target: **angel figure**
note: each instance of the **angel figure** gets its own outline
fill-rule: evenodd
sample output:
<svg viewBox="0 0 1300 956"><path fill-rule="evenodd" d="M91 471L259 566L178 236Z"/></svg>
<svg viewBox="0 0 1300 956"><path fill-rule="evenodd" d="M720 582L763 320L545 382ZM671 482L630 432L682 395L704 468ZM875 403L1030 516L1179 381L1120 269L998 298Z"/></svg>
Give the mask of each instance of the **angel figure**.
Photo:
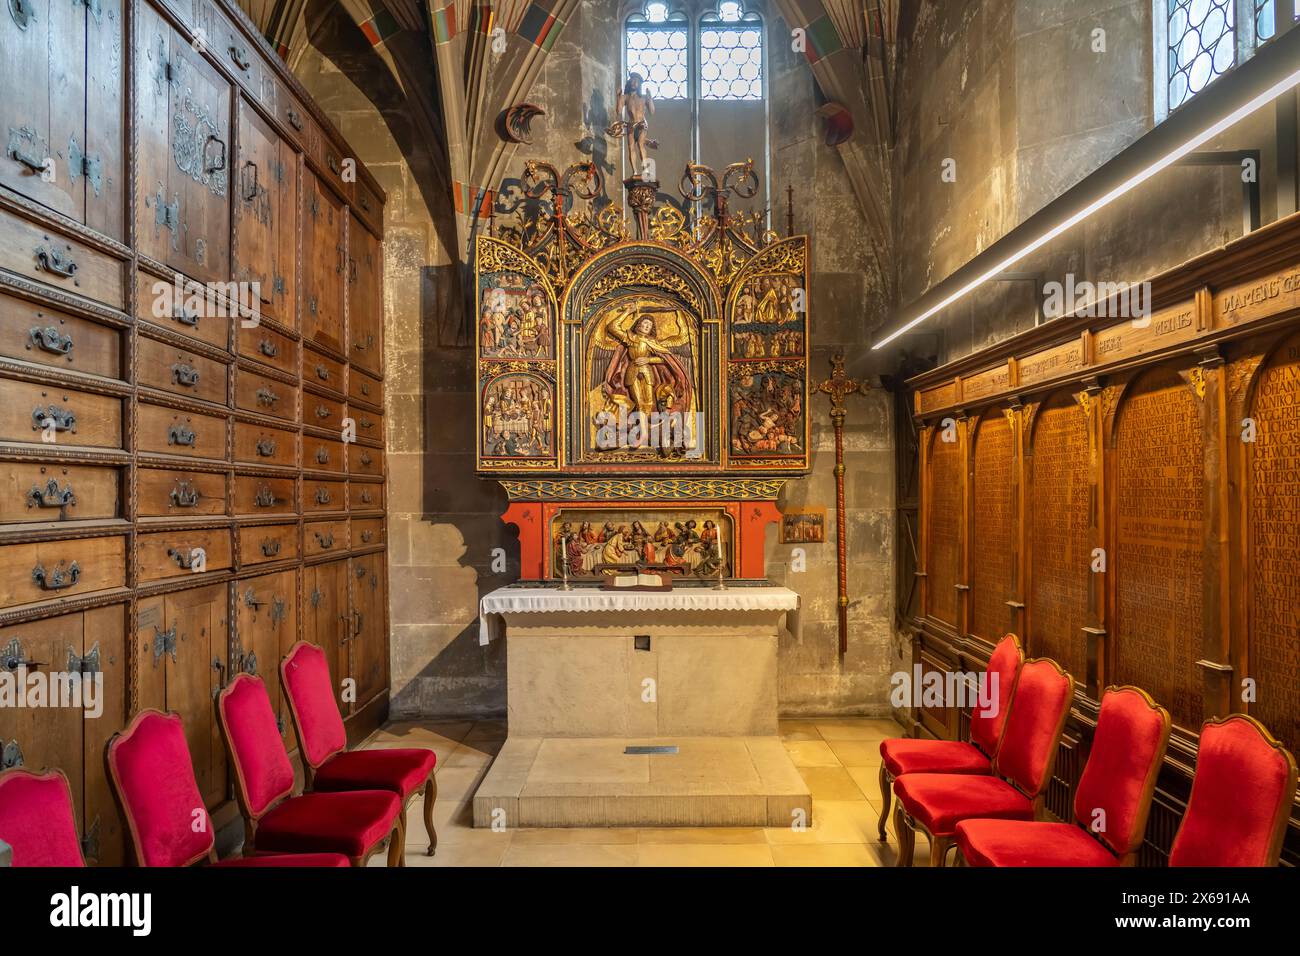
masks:
<svg viewBox="0 0 1300 956"><path fill-rule="evenodd" d="M647 91L643 93L643 78L639 73L631 72L622 90L616 93L615 109L619 119L605 129L608 136L625 138L625 155L633 176L645 179L647 171L648 150L658 148L658 142L648 138L648 119L655 111L653 96Z"/></svg>
<svg viewBox="0 0 1300 956"><path fill-rule="evenodd" d="M598 390L605 400L641 413L648 419L654 411L688 413L692 406L690 334L687 323L678 309L638 301L628 305L613 309L597 324L592 341L593 347L613 353L599 381Z"/></svg>

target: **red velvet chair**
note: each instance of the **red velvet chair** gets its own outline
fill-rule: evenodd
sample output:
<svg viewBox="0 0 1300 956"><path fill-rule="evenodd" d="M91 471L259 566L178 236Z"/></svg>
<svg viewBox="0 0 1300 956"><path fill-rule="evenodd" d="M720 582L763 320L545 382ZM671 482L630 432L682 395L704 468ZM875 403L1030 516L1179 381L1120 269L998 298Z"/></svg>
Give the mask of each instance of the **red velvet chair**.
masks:
<svg viewBox="0 0 1300 956"><path fill-rule="evenodd" d="M1016 635L1008 633L994 648L985 671L987 675L997 674L996 709L991 715L976 707L972 709L969 732L971 742L935 739L899 738L881 741L880 748L882 761L879 773L881 808L878 824L880 842L887 842L886 825L890 811L894 779L906 773L990 774L1020 668L1024 659L1021 643Z"/></svg>
<svg viewBox="0 0 1300 956"><path fill-rule="evenodd" d="M1296 759L1256 720L1244 714L1209 720L1202 727L1190 800L1170 852L1169 866L1232 867L1273 867L1278 862L1297 786Z"/></svg>
<svg viewBox="0 0 1300 956"><path fill-rule="evenodd" d="M964 819L955 826L959 859L974 867L1092 867L1133 866L1143 838L1154 791L1170 733L1170 714L1144 691L1134 686L1108 688L1102 699L1094 739L1075 794L1074 815L1078 824L990 819Z"/></svg>
<svg viewBox="0 0 1300 956"><path fill-rule="evenodd" d="M0 838L12 848L12 867L84 867L85 863L75 821L71 789L66 777L59 769L36 772L20 767L0 772Z"/></svg>
<svg viewBox="0 0 1300 956"><path fill-rule="evenodd" d="M335 851L348 857L353 866L362 866L388 839L388 866L404 866L404 832L399 798L391 792L374 790L293 795L294 773L282 743L267 691L261 679L247 673L236 676L218 695L218 715L236 779L236 795L245 820L245 856L258 852L310 853Z"/></svg>
<svg viewBox="0 0 1300 956"><path fill-rule="evenodd" d="M180 716L146 708L137 715L126 728L110 737L105 753L107 772L128 827L136 864L148 867L183 867L205 861L220 867L348 867L349 859L340 853L318 853L247 857L217 862L213 826L197 786Z"/></svg>
<svg viewBox="0 0 1300 956"><path fill-rule="evenodd" d="M404 819L406 808L418 793L424 792L424 822L429 839L428 856L436 853L437 837L433 819L437 788L435 772L436 754L430 749L380 749L346 752L346 731L334 697L327 661L322 648L300 640L281 662L282 685L288 698L304 767L307 790L322 792L365 790L382 790L394 792L402 802Z"/></svg>
<svg viewBox="0 0 1300 956"><path fill-rule="evenodd" d="M947 851L953 844L956 828L960 820L986 818L1032 820L1041 817L1042 803L1073 696L1074 681L1054 660L1038 659L1023 663L994 764L995 775L907 773L897 779L894 788L898 803L894 816L899 842L897 866L911 866L917 828L927 833L931 844L931 866L944 866Z"/></svg>

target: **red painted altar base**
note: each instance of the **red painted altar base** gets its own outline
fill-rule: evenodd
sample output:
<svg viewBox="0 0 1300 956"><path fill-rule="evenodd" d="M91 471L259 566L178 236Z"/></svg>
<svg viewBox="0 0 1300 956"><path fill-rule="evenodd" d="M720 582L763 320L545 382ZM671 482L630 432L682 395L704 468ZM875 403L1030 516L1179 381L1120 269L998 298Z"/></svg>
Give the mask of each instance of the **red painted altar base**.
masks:
<svg viewBox="0 0 1300 956"><path fill-rule="evenodd" d="M635 510L635 504L626 500L584 501L579 502L551 501L513 501L502 516L503 522L519 527L521 571L520 578L526 580L548 580L551 576L551 550L548 530L559 511L620 509L630 511ZM736 577L758 579L765 578L765 541L767 524L780 523L781 514L774 501L757 500L735 501L676 501L655 503L683 509L695 507L724 511L731 519L735 538L733 546Z"/></svg>

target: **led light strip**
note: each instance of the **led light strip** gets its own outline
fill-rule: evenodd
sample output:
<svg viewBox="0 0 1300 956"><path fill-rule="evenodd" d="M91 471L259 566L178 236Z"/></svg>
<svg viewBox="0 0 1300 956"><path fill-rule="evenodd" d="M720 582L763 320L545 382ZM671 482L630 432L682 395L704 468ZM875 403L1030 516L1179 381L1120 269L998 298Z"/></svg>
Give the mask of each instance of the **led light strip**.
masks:
<svg viewBox="0 0 1300 956"><path fill-rule="evenodd" d="M1002 273L1028 255L1125 194L1289 90L1300 84L1300 70L1298 70L1187 141L1081 210L1066 219L946 297L941 301L874 344L871 349L878 350L952 304L991 278Z"/></svg>

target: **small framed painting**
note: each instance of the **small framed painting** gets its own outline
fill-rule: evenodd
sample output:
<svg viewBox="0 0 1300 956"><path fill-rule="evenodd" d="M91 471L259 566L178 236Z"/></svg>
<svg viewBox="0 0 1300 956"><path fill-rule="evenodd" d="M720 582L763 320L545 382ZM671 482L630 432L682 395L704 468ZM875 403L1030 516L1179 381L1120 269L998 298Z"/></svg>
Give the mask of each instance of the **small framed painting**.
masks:
<svg viewBox="0 0 1300 956"><path fill-rule="evenodd" d="M792 509L783 513L781 524L781 544L798 544L825 543L825 533L826 510L822 508L812 508L810 509Z"/></svg>

